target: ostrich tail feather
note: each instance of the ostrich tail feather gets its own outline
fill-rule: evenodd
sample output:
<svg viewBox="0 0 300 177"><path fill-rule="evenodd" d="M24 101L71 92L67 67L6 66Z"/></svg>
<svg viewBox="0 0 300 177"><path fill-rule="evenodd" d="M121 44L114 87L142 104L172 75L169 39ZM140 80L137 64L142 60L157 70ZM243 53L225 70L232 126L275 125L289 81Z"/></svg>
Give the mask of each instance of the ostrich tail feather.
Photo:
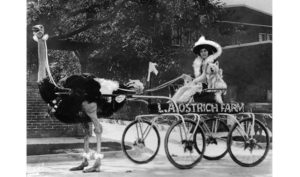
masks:
<svg viewBox="0 0 300 177"><path fill-rule="evenodd" d="M101 111L97 113L99 117L100 116L107 117L111 116L114 113L118 111L123 107L126 102L126 97L123 101L119 102L118 103L114 97L111 102L107 102L107 100L105 98L101 97L102 98L97 100L98 105L100 105L101 109ZM121 90L115 90L117 91L113 91L112 94L122 95L122 94L126 95L126 92ZM120 83L119 88L125 89L129 89L130 88L122 84L121 85Z"/></svg>

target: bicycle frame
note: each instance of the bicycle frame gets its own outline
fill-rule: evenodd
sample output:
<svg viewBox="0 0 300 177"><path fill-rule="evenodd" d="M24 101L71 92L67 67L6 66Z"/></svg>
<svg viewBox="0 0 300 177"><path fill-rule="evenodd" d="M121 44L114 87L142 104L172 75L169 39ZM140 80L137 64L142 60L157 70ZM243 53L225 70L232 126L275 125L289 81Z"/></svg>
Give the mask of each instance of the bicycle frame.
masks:
<svg viewBox="0 0 300 177"><path fill-rule="evenodd" d="M252 118L252 123L251 127L249 126L247 126L247 130L246 131L243 129L241 123L240 125L240 121L239 121L234 117L232 115L232 120L234 120L234 122L238 124L237 129L242 136L243 136L244 140L251 138L253 138L253 137L255 133L254 129L255 123L255 115L252 113L239 113L242 114L246 115L251 118ZM250 134L250 138L249 136Z"/></svg>
<svg viewBox="0 0 300 177"><path fill-rule="evenodd" d="M242 113L236 114L234 115L247 115L247 116L252 118L252 123L251 127L246 127L248 128L245 132L241 125L239 120L237 120L236 116L235 116L231 114L222 113L218 113L219 116L225 116L235 123L239 124L238 125L238 129L239 133L244 137L245 140L245 136L248 140L249 136L248 136L249 134L251 139L254 135L255 131L254 132L255 120L255 116L253 113L247 112L246 113ZM210 130L203 120L203 117L209 114L187 114L185 115L190 115L194 116L194 121L197 121L196 126L200 125L201 121L203 122L202 126L205 132L205 133L209 133L210 135L218 130L216 130L217 127L218 126L214 126L214 128L215 130ZM216 118L219 119L224 119L222 118Z"/></svg>
<svg viewBox="0 0 300 177"><path fill-rule="evenodd" d="M150 117L154 117L151 121L151 125L148 131L148 126L146 129L142 134L142 139L144 140L147 136L150 131L155 124L156 126L160 118L161 119L163 120L165 116L174 116L177 120L181 120L183 122L184 134L186 139L189 140L192 138L196 131L196 129L195 128L193 132L188 138L187 136L189 131L186 126L185 121L185 119L183 115L179 113L179 109L177 105L170 97L162 96L157 96L139 95L132 95L131 98L146 99L164 99L170 101L175 107L175 113L171 113L155 114L150 114L140 115L136 116L135 120L142 121L143 121L144 118ZM191 113L187 115L192 115L196 117L198 118L196 119L200 119L200 115L193 113ZM197 128L200 124L201 123L197 122L196 126ZM142 101L140 100L135 100L138 101Z"/></svg>
<svg viewBox="0 0 300 177"><path fill-rule="evenodd" d="M133 101L139 101L143 102L147 104L148 103L145 99L164 99L170 102L174 105L175 109L175 113L152 114L139 115L134 120L143 121L143 118L151 117L155 117L154 118L151 122L151 126L148 131L148 126L147 128L142 135L143 140L148 134L154 125L157 125L157 121L159 121L159 119L164 119L164 116L174 116L177 120L181 120L183 122L184 126L184 133L186 137L185 138L189 140L193 136L196 131L196 128L190 137L187 137L188 131L185 123L185 119L184 116L192 116L194 117L194 121L196 121L196 126L197 128L200 124L201 118L203 115L208 115L206 114L199 114L193 113L183 114L185 115L180 114L178 106L170 97L164 96L139 95L128 95L127 94L128 98L133 98ZM244 139L248 139L250 134L250 138L254 137L255 116L253 113L249 112L245 112L245 113L230 114L224 113L218 113L218 115L225 116L226 116L232 120L233 122L238 124L238 130L244 138ZM247 115L247 116L252 118L252 124L250 129L250 127L245 131L239 121L238 121L234 115ZM212 133L209 129L205 123L203 125L205 132ZM102 95L105 96L116 96L114 95ZM141 100L136 100L139 99ZM145 137L143 136L146 135Z"/></svg>

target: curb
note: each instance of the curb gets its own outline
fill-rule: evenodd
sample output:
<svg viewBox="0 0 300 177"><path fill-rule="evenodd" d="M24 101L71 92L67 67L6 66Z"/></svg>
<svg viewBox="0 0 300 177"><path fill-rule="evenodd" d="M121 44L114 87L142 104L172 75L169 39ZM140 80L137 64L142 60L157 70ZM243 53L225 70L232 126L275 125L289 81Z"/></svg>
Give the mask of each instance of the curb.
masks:
<svg viewBox="0 0 300 177"><path fill-rule="evenodd" d="M40 163L53 162L72 161L78 161L82 160L82 153L69 153L67 154L55 154L37 155L27 156L27 163ZM104 158L118 158L125 157L123 151L110 151L108 152L103 152L104 156Z"/></svg>

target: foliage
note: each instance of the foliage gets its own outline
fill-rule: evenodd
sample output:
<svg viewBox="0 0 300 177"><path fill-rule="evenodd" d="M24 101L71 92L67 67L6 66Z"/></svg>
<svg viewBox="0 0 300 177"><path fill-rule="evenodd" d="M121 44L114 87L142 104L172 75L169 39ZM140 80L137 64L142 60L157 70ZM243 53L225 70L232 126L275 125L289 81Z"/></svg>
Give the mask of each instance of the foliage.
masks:
<svg viewBox="0 0 300 177"><path fill-rule="evenodd" d="M159 70L168 72L173 70L179 73L181 72L181 68L175 56L176 52L171 45L173 40L172 29L179 27L196 31L204 31L208 29L218 17L223 4L218 0L185 0L181 1L175 0L105 0L98 1L94 0L28 0L27 7L27 33L32 35L31 26L38 24L43 24L47 33L49 34L48 45L49 49L64 51L73 51L78 58L82 67L82 72L90 72L103 77L116 78L119 80L131 78L145 79L147 71L148 62L151 61L159 63ZM37 63L36 45L33 41L31 35L28 35L28 63L33 65ZM56 57L60 58L56 65L64 65L70 61L68 56L64 54L55 54ZM190 48L192 44L183 44L186 49ZM56 71L60 70L56 67Z"/></svg>
<svg viewBox="0 0 300 177"><path fill-rule="evenodd" d="M81 73L81 69L79 61L74 52L61 51L57 50L50 50L48 56L49 54L49 60L53 62L50 63L50 67L51 73L52 75L55 80L59 80L65 77L67 77L75 74L79 74Z"/></svg>

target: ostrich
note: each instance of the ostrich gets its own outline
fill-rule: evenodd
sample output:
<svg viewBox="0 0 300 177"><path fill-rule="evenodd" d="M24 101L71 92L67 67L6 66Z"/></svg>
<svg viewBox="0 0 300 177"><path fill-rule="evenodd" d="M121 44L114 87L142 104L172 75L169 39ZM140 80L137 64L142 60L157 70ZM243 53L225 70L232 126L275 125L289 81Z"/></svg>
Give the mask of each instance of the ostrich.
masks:
<svg viewBox="0 0 300 177"><path fill-rule="evenodd" d="M46 39L48 39L48 35L44 33L44 29L43 25L37 25L32 27L33 33L33 38L38 44L38 58L39 62L38 73L38 85L41 97L50 106L55 117L60 121L67 124L72 124L77 123L81 123L85 134L84 139L84 148L83 159L80 165L69 169L72 171L79 170L83 170L83 172L100 172L101 160L103 158L103 154L101 154L101 137L103 128L98 120L99 117L107 117L111 115L122 107L126 101L124 93L127 91L132 91L132 93L141 93L143 89L142 83L137 80L134 80L124 85L120 84L115 81L98 78L90 74L74 75L70 76L64 80L62 87L57 85L52 78L48 63ZM97 146L96 153L94 154L95 162L91 168L83 169L88 166L88 161L91 155L89 151L89 138L91 134L89 127L92 123L95 127L94 131L96 136ZM102 94L117 94L117 97L103 97Z"/></svg>

